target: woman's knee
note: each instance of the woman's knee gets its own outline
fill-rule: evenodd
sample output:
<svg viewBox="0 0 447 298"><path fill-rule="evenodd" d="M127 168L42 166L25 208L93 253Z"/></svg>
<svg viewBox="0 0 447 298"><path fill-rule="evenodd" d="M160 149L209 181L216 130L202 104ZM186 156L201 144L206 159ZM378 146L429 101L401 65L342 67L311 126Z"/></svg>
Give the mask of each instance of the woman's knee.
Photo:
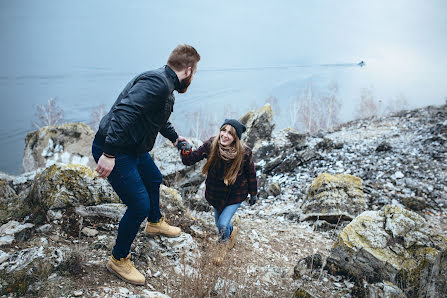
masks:
<svg viewBox="0 0 447 298"><path fill-rule="evenodd" d="M218 222L217 225L218 230L221 231L225 231L229 228L229 224L225 222Z"/></svg>

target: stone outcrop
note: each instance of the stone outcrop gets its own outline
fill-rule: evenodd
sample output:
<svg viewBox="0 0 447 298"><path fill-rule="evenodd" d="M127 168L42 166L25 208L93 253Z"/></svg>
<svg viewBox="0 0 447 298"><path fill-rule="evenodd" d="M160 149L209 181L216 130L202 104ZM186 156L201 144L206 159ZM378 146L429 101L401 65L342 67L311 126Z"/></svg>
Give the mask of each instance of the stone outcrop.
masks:
<svg viewBox="0 0 447 298"><path fill-rule="evenodd" d="M246 132L242 135L242 139L250 148L254 147L256 141L267 139L271 137L272 132L274 128L273 119L273 112L270 104L267 104L256 111L250 111L240 118L239 121L244 124L247 128Z"/></svg>
<svg viewBox="0 0 447 298"><path fill-rule="evenodd" d="M27 223L22 224L16 221L11 221L1 226L0 227L0 246L12 244L17 238L25 239L29 237L25 236L26 231L35 226L33 225L35 224Z"/></svg>
<svg viewBox="0 0 447 298"><path fill-rule="evenodd" d="M36 176L32 190L28 198L31 205L40 205L45 211L64 208L71 206L74 207L82 205L85 206L96 205L106 203L120 203L119 199L108 182L108 181L100 177L88 167L80 165L70 165L56 164L47 168L40 174Z"/></svg>
<svg viewBox="0 0 447 298"><path fill-rule="evenodd" d="M79 206L75 208L75 213L83 217L98 217L109 218L117 222L121 219L125 212L127 207L123 204L115 203L111 203L107 204L103 204L94 206Z"/></svg>
<svg viewBox="0 0 447 298"><path fill-rule="evenodd" d="M327 173L319 174L308 189L306 198L301 208L302 212L300 220L317 219L322 219L327 221L336 223L342 220L351 220L366 209L366 201L365 203L362 187L362 182L360 178L350 175L341 174L333 175Z"/></svg>
<svg viewBox="0 0 447 298"><path fill-rule="evenodd" d="M353 220L338 236L338 241L332 251L330 256L327 260L327 266L331 272L348 274L358 280L366 280L371 283L386 281L392 283L402 289L408 297L440 297L446 294L447 288L447 238L430 230L422 217L411 211L396 206L386 205L381 211L366 211Z"/></svg>
<svg viewBox="0 0 447 298"><path fill-rule="evenodd" d="M70 123L66 124L53 126L46 126L39 129L28 134L25 139L25 147L23 161L23 168L25 172L33 171L39 168L44 168L56 163L73 164L79 164L94 167L95 163L91 154L91 149L94 133L89 126L81 123Z"/></svg>
<svg viewBox="0 0 447 298"><path fill-rule="evenodd" d="M202 176L201 170L204 164L204 161L198 163L192 166L186 166L182 163L178 149L172 145L169 141L151 151L151 155L155 163L159 169L163 177L164 184L170 185L174 184L183 187L187 187L191 186L198 187L205 178L203 174ZM190 139L189 141L192 145L194 150L203 144L200 140L194 139Z"/></svg>

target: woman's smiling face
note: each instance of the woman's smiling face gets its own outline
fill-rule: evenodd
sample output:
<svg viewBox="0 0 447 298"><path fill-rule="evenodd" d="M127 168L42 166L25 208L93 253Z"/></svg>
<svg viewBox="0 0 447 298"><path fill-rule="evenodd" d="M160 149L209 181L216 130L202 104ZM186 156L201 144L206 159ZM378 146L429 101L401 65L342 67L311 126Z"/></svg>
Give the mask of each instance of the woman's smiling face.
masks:
<svg viewBox="0 0 447 298"><path fill-rule="evenodd" d="M232 144L234 140L234 138L231 131L233 129L232 126L228 125L224 125L221 129L220 131L219 138L220 143L224 146L228 146Z"/></svg>

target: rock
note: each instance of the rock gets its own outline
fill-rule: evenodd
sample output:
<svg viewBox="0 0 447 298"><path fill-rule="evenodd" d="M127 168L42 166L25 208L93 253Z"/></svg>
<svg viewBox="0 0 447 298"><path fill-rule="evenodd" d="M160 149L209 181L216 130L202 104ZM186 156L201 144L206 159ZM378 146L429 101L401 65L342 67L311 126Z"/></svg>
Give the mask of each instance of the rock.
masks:
<svg viewBox="0 0 447 298"><path fill-rule="evenodd" d="M161 185L160 188L160 206L167 209L168 211L174 213L187 211L183 203L182 197L180 195L177 190Z"/></svg>
<svg viewBox="0 0 447 298"><path fill-rule="evenodd" d="M366 202L363 197L362 182L360 178L350 175L341 174L335 175L331 175L327 173L319 174L308 189L306 198L301 208L302 211L300 221L311 219L322 219L335 224L341 220L351 220L366 209Z"/></svg>
<svg viewBox="0 0 447 298"><path fill-rule="evenodd" d="M96 229L85 227L80 231L86 236L89 237L95 237L99 233Z"/></svg>
<svg viewBox="0 0 447 298"><path fill-rule="evenodd" d="M324 139L320 142L316 144L315 149L318 150L326 151L335 148L335 144L331 139L327 138L322 138Z"/></svg>
<svg viewBox="0 0 447 298"><path fill-rule="evenodd" d="M439 297L445 294L447 290L447 237L437 234L429 229L424 219L416 213L396 206L386 205L381 211L366 211L353 220L338 236L338 240L331 252L330 256L327 260L328 268L333 274L344 273L359 281L365 279L371 283L388 281L398 286L408 297Z"/></svg>
<svg viewBox="0 0 447 298"><path fill-rule="evenodd" d="M314 298L314 296L308 292L308 291L301 288L300 288L296 290L294 297L297 298Z"/></svg>
<svg viewBox="0 0 447 298"><path fill-rule="evenodd" d="M15 191L10 185L7 180L0 179L0 202L11 202L16 201L18 197Z"/></svg>
<svg viewBox="0 0 447 298"><path fill-rule="evenodd" d="M206 185L205 187L205 182L202 182L202 183L196 193L197 194L191 195L186 195L184 198L185 202L190 210L203 211L208 211L212 210L212 208L210 204L206 201L205 196L205 191Z"/></svg>
<svg viewBox="0 0 447 298"><path fill-rule="evenodd" d="M295 149L300 150L301 150L307 147L307 141L306 143L307 136L306 134L302 134L293 129L287 129L285 130L286 136L287 140L288 139Z"/></svg>
<svg viewBox="0 0 447 298"><path fill-rule="evenodd" d="M79 297L83 295L83 291L81 290L77 290L79 291L74 291L73 294L75 297Z"/></svg>
<svg viewBox="0 0 447 298"><path fill-rule="evenodd" d="M255 112L251 111L247 113L238 120L244 124L247 128L246 132L242 135L242 141L246 143L250 148L253 148L256 141L260 140L269 139L271 135L274 128L274 124L272 123L273 117L273 112L270 104L267 104Z"/></svg>
<svg viewBox="0 0 447 298"><path fill-rule="evenodd" d="M168 185L184 185L193 184L198 186L206 178L201 174L201 170L204 164L204 160L192 166L186 166L182 163L178 149L170 142L166 142L163 144L155 148L151 151L151 156L162 174L164 183ZM204 143L202 141L195 139L190 139L189 141L192 145L195 150Z"/></svg>
<svg viewBox="0 0 447 298"><path fill-rule="evenodd" d="M375 150L377 152L386 152L391 150L392 148L392 147L388 142L384 141L378 145Z"/></svg>
<svg viewBox="0 0 447 298"><path fill-rule="evenodd" d="M19 222L15 221L10 221L0 227L0 246L12 244L15 240L20 241L21 241L25 240L29 238L30 231L26 231L28 230L34 226L34 225L30 223L20 224Z"/></svg>
<svg viewBox="0 0 447 298"><path fill-rule="evenodd" d="M95 206L79 206L75 208L75 212L79 215L83 217L94 217L96 216L109 218L115 221L119 221L124 214L127 208L124 204L112 203L107 204L103 204Z"/></svg>
<svg viewBox="0 0 447 298"><path fill-rule="evenodd" d="M151 291L144 289L142 295L139 295L139 297L144 298L170 298L170 296L168 296L162 293L155 291Z"/></svg>
<svg viewBox="0 0 447 298"><path fill-rule="evenodd" d="M373 298L405 298L407 297L401 289L395 285L389 282L379 282L381 283L369 284L368 283L367 289L368 297Z"/></svg>
<svg viewBox="0 0 447 298"><path fill-rule="evenodd" d="M37 227L37 231L43 233L47 233L51 231L52 229L52 228L51 224L45 224L43 225L38 228Z"/></svg>
<svg viewBox="0 0 447 298"><path fill-rule="evenodd" d="M427 202L422 198L418 197L400 197L399 200L400 203L406 207L414 211L420 211L424 210L427 206Z"/></svg>
<svg viewBox="0 0 447 298"><path fill-rule="evenodd" d="M400 171L398 171L394 173L391 177L393 179L401 179L405 177L404 174Z"/></svg>
<svg viewBox="0 0 447 298"><path fill-rule="evenodd" d="M9 259L10 255L7 253L1 250L0 251L0 264L1 264Z"/></svg>
<svg viewBox="0 0 447 298"><path fill-rule="evenodd" d="M14 242L15 238L13 235L8 235L4 236L0 236L0 246L3 246L12 244Z"/></svg>
<svg viewBox="0 0 447 298"><path fill-rule="evenodd" d="M55 163L74 164L79 164L91 167L95 167L95 162L91 155L91 146L94 136L94 132L86 125L82 123L70 123L66 124L53 126L46 126L39 129L28 134L25 139L25 147L23 161L23 167L26 172L32 171L38 168L47 167Z"/></svg>
<svg viewBox="0 0 447 298"><path fill-rule="evenodd" d="M18 197L14 189L13 189L8 181L0 178L0 224L1 224L5 223L11 219L12 215L13 214L10 214L15 212L11 212L13 208L9 207L12 205L13 206L18 204Z"/></svg>
<svg viewBox="0 0 447 298"><path fill-rule="evenodd" d="M90 168L80 165L71 165L55 164L45 169L41 174L36 176L32 191L27 199L31 205L40 205L45 211L64 208L71 206L75 207L82 205L86 206L107 203L118 203L119 199L108 182L108 181L96 175Z"/></svg>
<svg viewBox="0 0 447 298"><path fill-rule="evenodd" d="M12 254L10 257L9 265L6 269L6 273L10 273L20 271L24 269L29 269L37 267L41 264L45 263L50 265L54 268L58 266L62 262L68 251L64 248L46 247L40 246L42 247L33 247L21 250Z"/></svg>
<svg viewBox="0 0 447 298"><path fill-rule="evenodd" d="M276 181L269 185L268 194L273 196L275 197L280 195L281 191L281 187L278 181Z"/></svg>
<svg viewBox="0 0 447 298"><path fill-rule="evenodd" d="M168 266L181 266L182 268L186 264L192 264L197 261L200 256L200 252L198 250L198 245L191 235L183 232L178 238L159 237L151 238L145 241L144 246L140 248L141 250L140 254L144 256L150 256L163 263ZM157 277L160 273L155 272L152 276Z"/></svg>

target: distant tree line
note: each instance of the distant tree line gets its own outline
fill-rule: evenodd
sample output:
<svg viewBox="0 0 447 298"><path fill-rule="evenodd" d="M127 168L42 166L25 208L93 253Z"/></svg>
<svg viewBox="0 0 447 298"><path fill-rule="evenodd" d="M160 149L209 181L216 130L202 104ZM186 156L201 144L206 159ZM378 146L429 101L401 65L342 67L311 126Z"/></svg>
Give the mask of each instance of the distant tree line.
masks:
<svg viewBox="0 0 447 298"><path fill-rule="evenodd" d="M288 106L284 107L277 98L272 96L267 98L264 103L269 103L272 107L275 119L280 119L289 127L294 128L301 132L313 134L321 130L326 131L340 125L340 114L342 103L338 94L338 86L335 82L322 92L314 92L312 84L308 83L303 91L292 99ZM212 109L202 106L192 111L188 111L181 115L173 115L172 120L176 128L180 128L180 133L196 139L204 140L216 134L219 124L226 118L237 118L241 117L240 110L227 103L223 109ZM363 88L355 110L355 119L362 119L386 115L408 108L408 102L404 96L400 95L386 103L374 96L373 88ZM32 121L32 127L37 129L43 126L62 124L64 120L64 111L56 104L56 98L50 98L46 104L34 105L37 120ZM93 131L97 131L101 119L108 111L103 103L91 109L89 124ZM157 138L156 145L160 145L165 139ZM255 109L258 104L252 103L251 108ZM288 113L283 113L284 108Z"/></svg>

